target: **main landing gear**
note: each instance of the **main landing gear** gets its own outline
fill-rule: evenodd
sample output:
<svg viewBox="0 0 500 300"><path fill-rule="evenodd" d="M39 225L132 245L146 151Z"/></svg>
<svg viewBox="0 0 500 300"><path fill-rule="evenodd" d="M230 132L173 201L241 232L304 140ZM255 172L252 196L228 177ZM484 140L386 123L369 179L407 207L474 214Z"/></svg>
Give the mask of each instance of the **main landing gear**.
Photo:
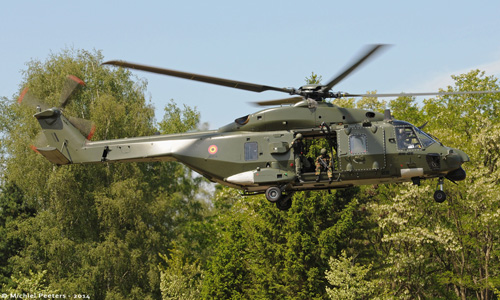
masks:
<svg viewBox="0 0 500 300"><path fill-rule="evenodd" d="M283 193L283 192L282 188L276 186L272 186L267 189L265 193L266 197L267 200L271 202L276 204L277 208L284 211L288 210L291 207L292 201L291 199L294 193L294 192Z"/></svg>
<svg viewBox="0 0 500 300"><path fill-rule="evenodd" d="M443 190L444 178L442 177L440 177L438 183L437 189L434 194L434 199L436 202L441 203L445 201L446 199L446 194Z"/></svg>

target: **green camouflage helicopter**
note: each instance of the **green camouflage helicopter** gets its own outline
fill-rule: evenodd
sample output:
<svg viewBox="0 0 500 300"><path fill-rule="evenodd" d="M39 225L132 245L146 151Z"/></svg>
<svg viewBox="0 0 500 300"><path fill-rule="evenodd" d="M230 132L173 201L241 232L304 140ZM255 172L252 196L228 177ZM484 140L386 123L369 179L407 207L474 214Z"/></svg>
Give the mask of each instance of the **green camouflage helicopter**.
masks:
<svg viewBox="0 0 500 300"><path fill-rule="evenodd" d="M34 116L39 122L47 141L45 146L34 149L56 165L95 163L177 161L184 164L213 182L243 190L244 196L265 193L267 199L282 210L290 209L292 196L296 191L344 188L357 185L379 184L410 181L418 185L422 179L439 178L434 198L441 203L447 198L442 186L445 178L454 182L466 179L466 174L461 165L469 160L468 155L459 150L445 146L434 137L408 122L393 119L388 110L383 114L374 111L340 107L324 101L328 98L375 96L364 94L332 93L332 88L381 49L385 45L370 45L356 60L337 76L324 85L306 85L299 88L281 88L213 77L130 63L122 61L110 61L103 64L124 67L256 92L272 90L287 93L294 97L256 103L260 105L280 105L237 118L231 123L218 129L202 132L94 141L82 134L78 121L64 116L59 108L38 109ZM306 158L310 144L326 144L327 155L316 162ZM378 97L491 93L500 91L415 93L407 94L377 94ZM70 91L63 94L61 102L65 104L74 87L84 84L77 77L70 77Z"/></svg>

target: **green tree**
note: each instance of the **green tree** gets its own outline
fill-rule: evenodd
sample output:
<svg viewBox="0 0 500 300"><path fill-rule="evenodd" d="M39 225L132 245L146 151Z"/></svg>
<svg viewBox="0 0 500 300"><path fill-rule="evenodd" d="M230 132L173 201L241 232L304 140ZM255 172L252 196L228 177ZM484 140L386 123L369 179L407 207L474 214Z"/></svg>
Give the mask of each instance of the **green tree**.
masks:
<svg viewBox="0 0 500 300"><path fill-rule="evenodd" d="M385 110L386 106L386 102L383 100L379 100L379 98L377 97L362 97L361 99L356 102L357 109L358 108L368 110L374 110L372 111L382 112ZM376 91L372 92L368 92L368 94L376 94Z"/></svg>
<svg viewBox="0 0 500 300"><path fill-rule="evenodd" d="M162 293L162 299L167 300L191 300L200 299L202 285L203 283L204 273L199 263L196 262L192 263L187 262L182 259L185 255L176 251L172 251L170 258L163 256L163 258L169 267L160 267L161 271L161 283L160 285Z"/></svg>
<svg viewBox="0 0 500 300"><path fill-rule="evenodd" d="M375 289L375 283L367 280L371 265L366 267L355 263L353 257L348 257L346 251L343 250L338 259L330 258L329 263L330 269L326 271L326 277L332 288L328 287L326 288L328 296L332 299L365 299L373 293Z"/></svg>
<svg viewBox="0 0 500 300"><path fill-rule="evenodd" d="M15 231L16 223L16 219L30 217L36 214L36 210L28 205L27 204L23 197L22 192L16 185L11 182L4 182L5 185L0 188L0 286L5 286L12 284L11 277L13 270L12 265L8 263L8 259L16 254L21 248L22 250L21 238L12 233Z"/></svg>
<svg viewBox="0 0 500 300"><path fill-rule="evenodd" d="M201 205L197 197L200 180L193 178L190 171L176 163L142 163L54 166L29 148L40 130L33 117L33 108L18 105L3 98L0 115L1 133L1 144L5 152L4 159L5 187L17 187L20 195L15 199L7 199L7 188L1 190L2 205L17 205L18 211L25 207L34 210L34 214L11 215L10 227L5 226L6 236L19 238L16 251L4 251L9 268L3 269L5 276L22 274L27 277L43 272L47 288L65 293L87 293L94 299L160 299L160 273L157 266L164 262L159 255L172 247L173 241L191 213L196 212ZM91 119L97 126L94 139L107 139L151 135L156 132L153 108L144 97L146 85L144 81L134 79L129 71L119 68L102 67L102 53L80 50L65 50L58 54L53 54L44 62L34 60L28 63L21 86L28 86L30 93L51 106L57 106L65 75L72 74L82 79L87 85L75 93L63 112L67 115ZM176 124L168 128L159 128L164 134L194 129L198 123L199 113L187 107L180 111L172 102L164 112L179 115L181 120L189 119L189 123ZM15 285L17 281L7 283Z"/></svg>
<svg viewBox="0 0 500 300"><path fill-rule="evenodd" d="M15 294L20 295L24 294L29 295L36 295L37 298L39 294L48 295L52 295L59 294L59 292L54 290L49 289L46 285L45 278L46 270L36 273L29 271L29 275L25 277L22 273L18 278L14 274L12 277L13 282L16 287L14 288L9 288L5 291L10 294Z"/></svg>
<svg viewBox="0 0 500 300"><path fill-rule="evenodd" d="M243 298L262 299L320 299L326 297L324 272L328 269L328 257L346 247L350 234L357 223L359 203L352 199L358 189L332 192L331 195L325 192L302 192L295 195L292 207L288 212L279 211L263 197L240 198L232 207L223 214L219 214L216 224L216 233L214 254L208 262L202 293L203 297L213 299Z"/></svg>
<svg viewBox="0 0 500 300"><path fill-rule="evenodd" d="M368 208L376 226L368 234L372 236L373 246L377 251L379 259L374 267L386 290L379 293L400 298L452 298L465 299L473 297L479 299L493 299L499 283L498 235L500 227L496 219L499 214L498 193L498 143L500 136L498 117L499 95L485 94L486 95L448 96L425 100L422 108L415 107L414 100L401 98L390 103L395 116L401 115L414 122L429 122L426 130L442 139L444 144L464 150L472 160L464 165L467 171L467 179L457 185L446 184L448 199L446 203L438 204L431 200L435 187L435 182L425 182L419 187L408 185L380 187L374 191L376 200ZM448 87L448 91L499 89L496 79L478 71L473 71L455 77L455 87Z"/></svg>
<svg viewBox="0 0 500 300"><path fill-rule="evenodd" d="M418 106L415 97L411 97L407 96L408 97L398 97L397 99L389 101L389 107L394 118L406 121L417 126L420 126L424 124L423 118L425 117Z"/></svg>

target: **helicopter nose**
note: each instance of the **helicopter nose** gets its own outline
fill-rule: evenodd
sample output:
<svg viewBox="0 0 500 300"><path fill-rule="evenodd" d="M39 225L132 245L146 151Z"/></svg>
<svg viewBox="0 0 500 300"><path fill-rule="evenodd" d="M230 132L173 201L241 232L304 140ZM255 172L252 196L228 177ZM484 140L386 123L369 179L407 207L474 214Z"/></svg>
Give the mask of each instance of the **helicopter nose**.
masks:
<svg viewBox="0 0 500 300"><path fill-rule="evenodd" d="M461 164L465 162L469 162L470 160L469 156L464 152L458 149L453 148L449 148L448 151L447 155L445 156L445 160L447 160L449 165L457 165L457 167L461 165Z"/></svg>
<svg viewBox="0 0 500 300"><path fill-rule="evenodd" d="M464 152L458 149L450 148L445 158L447 160L449 167L457 167L457 168L447 173L445 177L452 181L460 181L466 179L466 171L460 166L465 162L471 161L470 160L469 156Z"/></svg>
<svg viewBox="0 0 500 300"><path fill-rule="evenodd" d="M458 154L461 160L461 163L468 162L470 161L470 159L468 155L464 152L458 149L453 149L454 153Z"/></svg>

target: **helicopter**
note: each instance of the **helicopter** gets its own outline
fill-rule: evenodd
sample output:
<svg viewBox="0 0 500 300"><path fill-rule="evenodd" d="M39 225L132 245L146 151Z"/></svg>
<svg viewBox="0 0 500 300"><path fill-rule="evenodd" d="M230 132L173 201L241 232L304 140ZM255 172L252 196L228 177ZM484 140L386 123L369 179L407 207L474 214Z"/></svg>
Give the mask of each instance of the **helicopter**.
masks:
<svg viewBox="0 0 500 300"><path fill-rule="evenodd" d="M34 149L55 165L124 162L152 162L175 161L182 163L213 182L242 190L243 195L265 194L266 198L281 210L287 210L291 207L293 194L298 191L339 189L360 185L382 184L408 182L418 185L425 179L437 178L438 182L434 196L435 201L442 202L447 198L443 186L445 178L455 183L467 178L462 164L469 161L468 155L461 150L445 146L438 139L427 133L422 128L392 117L389 109L382 113L370 110L340 107L324 100L347 97L387 97L460 94L495 93L500 91L372 94L354 94L331 91L333 87L386 46L382 44L370 45L350 64L326 84L310 84L295 88L282 88L208 76L116 60L104 62L103 64L161 74L254 92L275 91L286 93L292 97L276 100L257 102L258 105L272 107L237 118L233 122L218 129L199 132L124 138L111 140L91 141L89 136L85 136L71 118L64 116L61 108L38 109L34 116L38 121L46 138L47 146ZM318 173L311 158L307 158L292 145L299 139L303 144L306 153L311 144L323 143L330 159L327 166L323 160L323 170ZM71 89L84 85L78 78L70 78ZM61 102L66 103L70 91L63 96ZM307 161L298 167L298 159Z"/></svg>

